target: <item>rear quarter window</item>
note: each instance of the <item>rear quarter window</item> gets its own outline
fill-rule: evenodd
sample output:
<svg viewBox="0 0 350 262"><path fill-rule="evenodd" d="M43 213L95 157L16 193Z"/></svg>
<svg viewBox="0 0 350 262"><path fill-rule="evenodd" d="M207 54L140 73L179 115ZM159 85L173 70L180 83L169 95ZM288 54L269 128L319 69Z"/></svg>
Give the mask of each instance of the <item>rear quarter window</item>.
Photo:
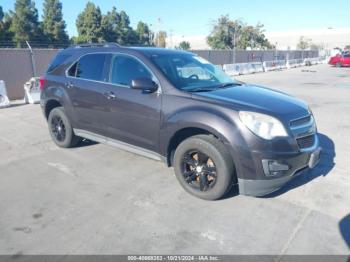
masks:
<svg viewBox="0 0 350 262"><path fill-rule="evenodd" d="M64 61L68 59L71 55L67 54L58 54L52 61L47 70L47 73L49 73L53 71L62 64L64 63Z"/></svg>

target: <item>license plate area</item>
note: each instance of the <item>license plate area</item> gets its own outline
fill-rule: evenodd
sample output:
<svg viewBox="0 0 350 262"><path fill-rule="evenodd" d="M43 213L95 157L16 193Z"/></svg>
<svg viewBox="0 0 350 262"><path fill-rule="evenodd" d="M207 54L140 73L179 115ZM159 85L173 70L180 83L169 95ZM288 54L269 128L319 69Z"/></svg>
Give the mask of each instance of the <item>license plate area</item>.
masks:
<svg viewBox="0 0 350 262"><path fill-rule="evenodd" d="M320 159L321 152L321 148L319 148L315 150L310 156L309 162L308 164L309 168L314 168L318 163Z"/></svg>

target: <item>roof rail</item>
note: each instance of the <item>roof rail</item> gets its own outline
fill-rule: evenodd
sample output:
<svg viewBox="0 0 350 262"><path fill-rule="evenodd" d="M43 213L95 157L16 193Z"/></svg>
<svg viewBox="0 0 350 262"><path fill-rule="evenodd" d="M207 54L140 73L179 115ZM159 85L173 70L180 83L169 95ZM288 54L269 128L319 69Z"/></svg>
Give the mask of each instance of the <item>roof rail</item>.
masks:
<svg viewBox="0 0 350 262"><path fill-rule="evenodd" d="M69 47L68 46L69 50L71 48L81 48L98 47L120 47L120 45L116 43L111 43L108 42L104 43L86 43L82 44L72 45Z"/></svg>

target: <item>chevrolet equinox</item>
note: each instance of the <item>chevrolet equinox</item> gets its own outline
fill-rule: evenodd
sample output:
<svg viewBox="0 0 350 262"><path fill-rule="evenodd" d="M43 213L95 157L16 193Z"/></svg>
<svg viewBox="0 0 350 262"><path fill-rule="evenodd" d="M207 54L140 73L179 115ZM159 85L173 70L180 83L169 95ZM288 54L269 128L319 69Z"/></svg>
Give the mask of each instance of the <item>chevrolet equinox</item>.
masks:
<svg viewBox="0 0 350 262"><path fill-rule="evenodd" d="M235 81L224 73L220 68L192 53L167 49L139 47L124 47L114 44L84 44L70 47L59 52L40 81L41 93L41 106L48 123L50 133L53 140L59 147L67 148L75 146L82 138L115 146L152 159L164 161L169 167L173 167L178 181L186 191L202 199L213 200L221 198L234 184L238 184L240 194L256 196L266 195L280 188L288 181L305 169L315 167L320 157L320 149L315 120L311 111L306 103L287 94L267 88Z"/></svg>

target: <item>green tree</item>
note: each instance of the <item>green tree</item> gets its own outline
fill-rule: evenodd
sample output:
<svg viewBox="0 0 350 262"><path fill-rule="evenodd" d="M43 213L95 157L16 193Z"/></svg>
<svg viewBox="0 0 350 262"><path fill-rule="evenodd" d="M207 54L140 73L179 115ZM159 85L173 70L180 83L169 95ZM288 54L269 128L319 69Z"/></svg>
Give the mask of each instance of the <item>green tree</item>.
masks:
<svg viewBox="0 0 350 262"><path fill-rule="evenodd" d="M149 28L147 24L141 21L137 24L136 34L137 32L139 44L144 45L151 45L151 33Z"/></svg>
<svg viewBox="0 0 350 262"><path fill-rule="evenodd" d="M310 43L310 47L309 45L310 50L320 50L324 49L323 46L324 45L314 43Z"/></svg>
<svg viewBox="0 0 350 262"><path fill-rule="evenodd" d="M246 24L241 20L230 20L229 16L225 15L220 17L214 22L213 27L211 34L207 38L207 43L214 49L231 49L235 48L244 50L248 47L263 49L271 48L272 46L266 38L264 34L263 25L258 23L256 26L251 26Z"/></svg>
<svg viewBox="0 0 350 262"><path fill-rule="evenodd" d="M10 29L12 22L12 18L11 13L5 13L1 12L2 19L0 19L0 45L3 46L8 47L12 47L13 45L13 36L14 36L13 32L10 31Z"/></svg>
<svg viewBox="0 0 350 262"><path fill-rule="evenodd" d="M299 41L297 45L297 49L304 50L309 48L311 44L311 39L308 39L303 36L302 35L299 39Z"/></svg>
<svg viewBox="0 0 350 262"><path fill-rule="evenodd" d="M259 23L255 26L256 27L247 25L242 26L238 38L237 46L241 49L245 50L249 47L252 49L272 49L273 47L266 38L264 34L264 33L263 27L265 26Z"/></svg>
<svg viewBox="0 0 350 262"><path fill-rule="evenodd" d="M181 41L183 42L180 42L178 47L176 47L177 49L186 50L190 50L191 48L190 43L186 41Z"/></svg>
<svg viewBox="0 0 350 262"><path fill-rule="evenodd" d="M39 26L38 17L38 12L35 6L34 1L28 0L16 0L15 5L15 10L11 19L12 20L11 24L10 29L14 36L14 41L19 48L23 42L27 41L31 41L36 42L40 41L41 34Z"/></svg>
<svg viewBox="0 0 350 262"><path fill-rule="evenodd" d="M164 48L166 47L166 43L167 33L164 31L160 31L156 34L154 42L156 46Z"/></svg>
<svg viewBox="0 0 350 262"><path fill-rule="evenodd" d="M46 37L50 43L62 45L68 44L69 38L65 30L66 26L64 19L63 21L62 7L62 3L58 0L45 0L44 5L43 15L42 28L43 33Z"/></svg>
<svg viewBox="0 0 350 262"><path fill-rule="evenodd" d="M4 17L4 14L2 6L0 6L0 19L1 23Z"/></svg>
<svg viewBox="0 0 350 262"><path fill-rule="evenodd" d="M132 45L139 44L138 36L135 30L132 29L130 25L130 19L128 15L127 15L125 11L122 11L119 13L120 17L120 21L119 25L121 33L121 36L119 40L119 43L123 45Z"/></svg>
<svg viewBox="0 0 350 262"><path fill-rule="evenodd" d="M101 23L102 17L100 8L91 2L88 2L85 8L82 13L79 14L76 23L78 34L78 38L77 36L76 40L78 43L85 42L101 42L103 41Z"/></svg>
<svg viewBox="0 0 350 262"><path fill-rule="evenodd" d="M101 25L102 33L102 37L105 41L110 42L119 42L120 36L121 38L120 20L120 16L115 7L114 8L113 6L112 11L108 11L106 15L103 15Z"/></svg>
<svg viewBox="0 0 350 262"><path fill-rule="evenodd" d="M102 37L103 41L112 42L116 42L122 45L130 45L139 43L137 32L130 26L130 20L128 15L123 11L121 11L120 14L114 6L111 11L107 12L107 14L102 17L101 27Z"/></svg>

